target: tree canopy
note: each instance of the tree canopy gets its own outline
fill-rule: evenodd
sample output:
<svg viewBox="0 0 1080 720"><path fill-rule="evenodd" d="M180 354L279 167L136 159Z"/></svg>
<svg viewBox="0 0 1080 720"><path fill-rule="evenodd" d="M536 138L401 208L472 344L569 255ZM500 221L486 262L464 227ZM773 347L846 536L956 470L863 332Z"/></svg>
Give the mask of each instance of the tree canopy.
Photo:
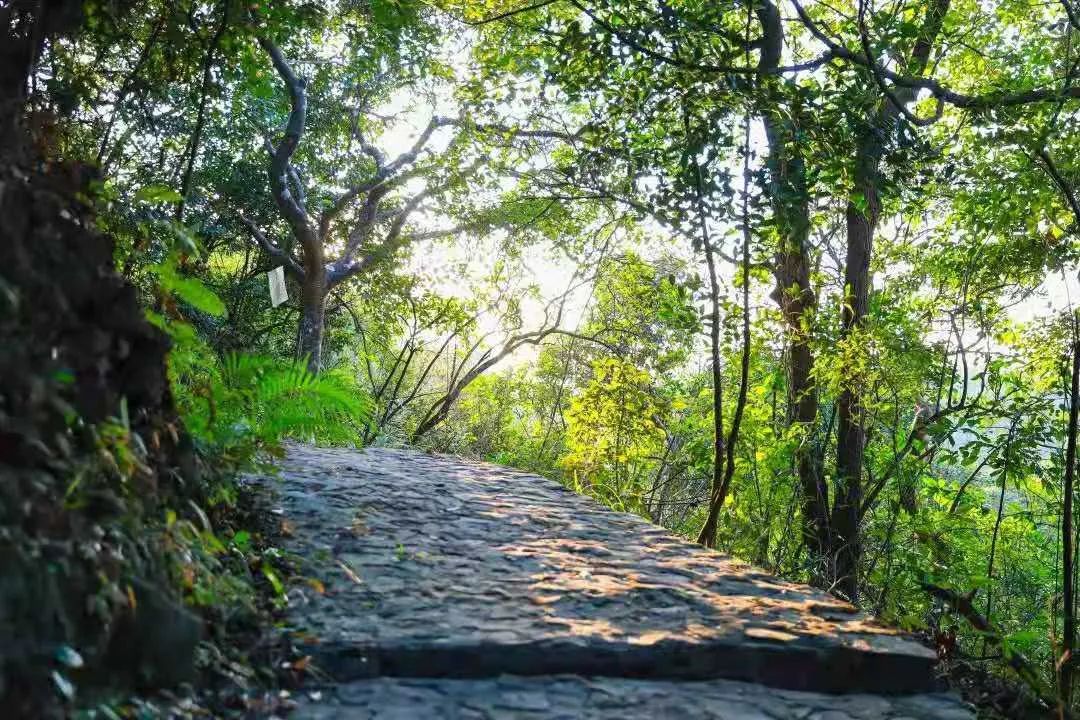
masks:
<svg viewBox="0 0 1080 720"><path fill-rule="evenodd" d="M1076 445L1080 396L1080 113L1080 7L1075 0L885 0L704 2L700 0L342 0L328 3L160 0L134 5L95 0L86 4L82 31L50 40L32 60L24 95L35 143L51 158L94 170L85 195L115 245L115 269L138 287L148 318L172 340L169 371L179 411L200 442L245 464L273 457L283 438L358 445L406 443L525 468L789 578L821 586L899 625L943 638L942 652L983 659L991 634L1003 649L993 674L1016 670L1042 699L1072 707L1077 572ZM272 305L267 275L281 268L288 298ZM0 28L12 22L17 4L0 4Z"/></svg>

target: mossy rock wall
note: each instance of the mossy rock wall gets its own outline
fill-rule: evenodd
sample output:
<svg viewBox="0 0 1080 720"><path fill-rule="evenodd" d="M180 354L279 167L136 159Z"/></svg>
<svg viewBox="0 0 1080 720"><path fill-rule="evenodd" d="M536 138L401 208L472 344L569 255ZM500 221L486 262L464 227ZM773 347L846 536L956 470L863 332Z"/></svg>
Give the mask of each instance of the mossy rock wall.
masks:
<svg viewBox="0 0 1080 720"><path fill-rule="evenodd" d="M167 339L146 321L136 289L115 272L111 241L94 230L93 213L81 199L90 187L85 167L31 161L24 152L0 161L0 568L0 700L7 717L46 717L62 714L73 692L81 699L95 686L127 688L179 681L190 675L199 622L179 606L169 585L158 531L165 507L181 507L196 490L181 425L173 409L166 373ZM168 647L156 648L155 627Z"/></svg>

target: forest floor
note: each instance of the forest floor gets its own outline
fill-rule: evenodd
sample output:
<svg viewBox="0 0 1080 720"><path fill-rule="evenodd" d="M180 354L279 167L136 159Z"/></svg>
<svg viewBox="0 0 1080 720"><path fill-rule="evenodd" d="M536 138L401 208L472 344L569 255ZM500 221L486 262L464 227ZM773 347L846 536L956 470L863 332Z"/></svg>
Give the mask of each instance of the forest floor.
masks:
<svg viewBox="0 0 1080 720"><path fill-rule="evenodd" d="M752 567L683 541L635 516L612 512L545 479L506 468L409 451L376 449L361 452L293 446L282 464L278 484L279 512L288 531L283 547L298 558L300 581L291 592L286 622L309 679L297 697L296 718L757 718L867 719L872 718L971 718L973 713L956 695L940 692L933 652L819 591L780 580Z"/></svg>

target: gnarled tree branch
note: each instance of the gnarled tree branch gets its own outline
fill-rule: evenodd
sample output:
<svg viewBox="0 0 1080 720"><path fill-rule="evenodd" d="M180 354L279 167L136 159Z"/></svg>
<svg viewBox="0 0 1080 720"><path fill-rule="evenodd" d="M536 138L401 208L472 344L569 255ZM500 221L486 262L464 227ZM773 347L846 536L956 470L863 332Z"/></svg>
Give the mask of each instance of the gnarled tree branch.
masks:
<svg viewBox="0 0 1080 720"><path fill-rule="evenodd" d="M294 258L276 244L269 240L253 221L242 214L238 214L238 217L248 230L252 237L260 247L266 251L273 259L278 261L297 278L301 280L305 277L304 270Z"/></svg>
<svg viewBox="0 0 1080 720"><path fill-rule="evenodd" d="M282 140L273 148L269 172L271 188L275 202L304 248L309 254L318 255L316 247L318 239L306 210L294 195L289 186L290 175L295 172L291 166L291 159L297 148L305 128L307 107L306 80L297 76L278 47L266 37L259 37L258 42L269 55L276 71L286 86L290 97L291 110Z"/></svg>

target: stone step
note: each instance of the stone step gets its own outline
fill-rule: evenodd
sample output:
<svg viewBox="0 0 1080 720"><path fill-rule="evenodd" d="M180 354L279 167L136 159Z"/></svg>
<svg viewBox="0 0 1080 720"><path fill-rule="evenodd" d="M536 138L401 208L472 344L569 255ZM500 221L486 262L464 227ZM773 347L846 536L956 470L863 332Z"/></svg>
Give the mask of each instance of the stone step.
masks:
<svg viewBox="0 0 1080 720"><path fill-rule="evenodd" d="M502 674L606 676L612 678L750 681L780 688L821 692L915 693L936 690L933 652L822 592L776 578L746 564L686 542L633 515L613 512L548 480L506 468L402 450L375 449L362 452L296 446L282 464L281 506L293 529L288 549L304 559L304 574L319 580L326 591L295 593L289 616L297 640L333 679L344 682L380 676L451 678L484 678Z"/></svg>
<svg viewBox="0 0 1080 720"><path fill-rule="evenodd" d="M699 682L648 681L613 678L547 677L503 677L480 680L378 678L325 688L310 688L299 696L300 707L289 716L293 720L435 720L446 718L478 720L581 720L654 720L673 717L682 720L972 720L972 712L953 695L939 694L888 696L861 694L834 695L781 690L754 684L722 680Z"/></svg>

